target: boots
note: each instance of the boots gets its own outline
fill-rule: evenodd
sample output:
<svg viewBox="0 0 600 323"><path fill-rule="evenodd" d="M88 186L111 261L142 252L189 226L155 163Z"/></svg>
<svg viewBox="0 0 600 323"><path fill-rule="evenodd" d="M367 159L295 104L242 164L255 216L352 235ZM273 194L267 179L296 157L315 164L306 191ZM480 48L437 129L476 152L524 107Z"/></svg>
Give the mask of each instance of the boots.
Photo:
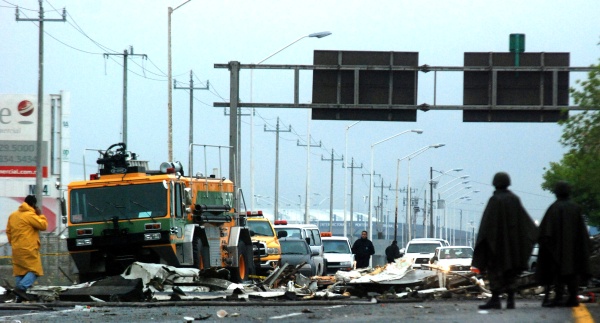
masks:
<svg viewBox="0 0 600 323"><path fill-rule="evenodd" d="M479 305L479 309L501 309L501 304L499 296L499 292L492 292L492 298L486 303L482 305Z"/></svg>
<svg viewBox="0 0 600 323"><path fill-rule="evenodd" d="M508 292L508 294L506 308L509 309L515 309L515 301L514 296L515 298L515 292L513 291L512 291Z"/></svg>
<svg viewBox="0 0 600 323"><path fill-rule="evenodd" d="M541 305L543 306L541 307L554 307L555 305L550 298L551 289L550 285L546 285L544 289L544 294L545 294Z"/></svg>
<svg viewBox="0 0 600 323"><path fill-rule="evenodd" d="M563 306L568 307L575 307L579 306L578 295L578 285L576 281L571 281L567 286L568 291L569 295L566 301Z"/></svg>

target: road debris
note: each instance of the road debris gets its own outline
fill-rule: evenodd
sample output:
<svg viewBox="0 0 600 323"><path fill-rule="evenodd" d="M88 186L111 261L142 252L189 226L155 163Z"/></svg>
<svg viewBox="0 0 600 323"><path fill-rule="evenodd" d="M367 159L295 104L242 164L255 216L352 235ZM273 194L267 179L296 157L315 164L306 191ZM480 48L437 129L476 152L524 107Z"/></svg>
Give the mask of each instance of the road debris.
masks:
<svg viewBox="0 0 600 323"><path fill-rule="evenodd" d="M297 271L303 265L291 266L284 264L276 269L267 277L255 278L243 283L235 283L223 278L229 275L219 270L202 270L190 268L178 268L166 265L135 262L121 275L108 277L97 281L69 286L35 286L28 291L34 302L46 303L60 301L101 304L105 302L131 302L200 301L213 300L247 302L261 300L289 300L294 301L368 299L372 302L381 303L406 302L421 302L432 299L461 298L469 298L476 299L490 297L490 292L486 287L485 281L476 273L468 272L446 272L434 266L425 266L419 269L412 269L413 258L398 258L395 262L378 267L336 272L334 276L320 276L306 277ZM520 293L521 297L540 297L545 290L536 284L532 273L526 273L519 278ZM14 298L8 286L0 287L0 302L13 302ZM580 298L582 302L596 302L595 293L600 290L588 289L581 293ZM216 313L218 317L234 316L223 310ZM205 319L211 316L193 319L196 320Z"/></svg>

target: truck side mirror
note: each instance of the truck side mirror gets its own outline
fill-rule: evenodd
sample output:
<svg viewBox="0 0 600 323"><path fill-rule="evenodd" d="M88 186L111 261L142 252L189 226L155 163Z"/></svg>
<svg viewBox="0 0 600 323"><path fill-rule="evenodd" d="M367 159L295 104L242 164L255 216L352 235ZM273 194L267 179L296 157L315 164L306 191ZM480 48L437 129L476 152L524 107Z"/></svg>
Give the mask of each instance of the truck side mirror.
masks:
<svg viewBox="0 0 600 323"><path fill-rule="evenodd" d="M277 237L280 238L284 238L288 236L288 235L287 231L278 231L277 233Z"/></svg>
<svg viewBox="0 0 600 323"><path fill-rule="evenodd" d="M67 223L67 218L66 203L64 198L60 198L59 201L61 216L62 223L65 224Z"/></svg>

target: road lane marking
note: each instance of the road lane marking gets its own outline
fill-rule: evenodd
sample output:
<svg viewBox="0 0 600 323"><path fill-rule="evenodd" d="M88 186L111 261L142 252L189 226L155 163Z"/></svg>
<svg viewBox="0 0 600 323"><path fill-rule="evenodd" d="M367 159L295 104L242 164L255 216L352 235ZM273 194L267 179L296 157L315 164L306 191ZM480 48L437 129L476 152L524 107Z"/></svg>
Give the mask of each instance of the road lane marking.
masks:
<svg viewBox="0 0 600 323"><path fill-rule="evenodd" d="M572 307L572 315L575 320L576 323L594 323L594 319L593 318L587 309L587 307L582 303L578 305L580 306Z"/></svg>

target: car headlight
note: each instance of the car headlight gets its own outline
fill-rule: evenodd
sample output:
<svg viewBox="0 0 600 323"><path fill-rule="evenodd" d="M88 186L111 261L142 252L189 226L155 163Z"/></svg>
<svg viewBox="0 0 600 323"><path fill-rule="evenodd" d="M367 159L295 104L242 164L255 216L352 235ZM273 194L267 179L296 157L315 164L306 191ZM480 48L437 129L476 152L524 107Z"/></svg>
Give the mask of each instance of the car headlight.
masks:
<svg viewBox="0 0 600 323"><path fill-rule="evenodd" d="M347 262L340 262L340 265L343 267L348 267L352 266L352 263L349 261L345 261Z"/></svg>
<svg viewBox="0 0 600 323"><path fill-rule="evenodd" d="M267 248L267 254L270 255L276 255L280 254L280 249L276 248Z"/></svg>

